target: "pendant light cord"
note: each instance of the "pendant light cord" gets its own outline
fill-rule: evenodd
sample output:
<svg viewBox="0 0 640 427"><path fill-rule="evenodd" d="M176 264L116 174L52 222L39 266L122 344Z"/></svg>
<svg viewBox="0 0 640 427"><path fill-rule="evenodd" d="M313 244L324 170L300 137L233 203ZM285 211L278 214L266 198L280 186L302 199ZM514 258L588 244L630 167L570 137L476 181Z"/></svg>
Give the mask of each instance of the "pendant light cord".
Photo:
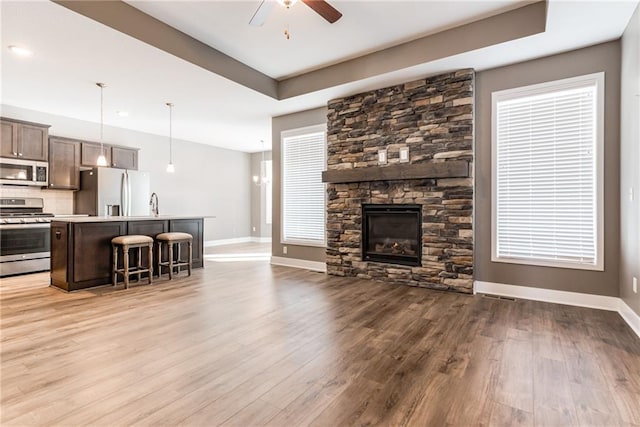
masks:
<svg viewBox="0 0 640 427"><path fill-rule="evenodd" d="M97 86L100 87L100 146L101 150L100 154L103 158L105 156L104 152L103 131L103 93L104 83L96 83Z"/></svg>
<svg viewBox="0 0 640 427"><path fill-rule="evenodd" d="M101 98L101 105L100 116L101 126L100 131L101 145L103 145L103 87L101 84L100 88ZM104 147L101 147L102 151L104 151L103 148Z"/></svg>
<svg viewBox="0 0 640 427"><path fill-rule="evenodd" d="M172 164L172 112L173 104L171 103L166 103L166 104L169 108L169 114L170 118L169 122L169 126L170 150L170 164Z"/></svg>

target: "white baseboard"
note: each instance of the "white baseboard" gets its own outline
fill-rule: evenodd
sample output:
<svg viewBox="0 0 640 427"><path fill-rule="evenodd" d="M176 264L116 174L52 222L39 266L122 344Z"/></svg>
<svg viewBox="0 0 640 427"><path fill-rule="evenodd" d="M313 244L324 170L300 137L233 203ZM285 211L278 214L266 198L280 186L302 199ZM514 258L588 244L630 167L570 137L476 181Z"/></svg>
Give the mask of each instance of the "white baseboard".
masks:
<svg viewBox="0 0 640 427"><path fill-rule="evenodd" d="M640 337L640 316L633 311L621 298L620 303L619 313L621 316L636 334Z"/></svg>
<svg viewBox="0 0 640 427"><path fill-rule="evenodd" d="M251 237L251 241L253 242L262 243L270 243L272 242L272 238L270 237Z"/></svg>
<svg viewBox="0 0 640 427"><path fill-rule="evenodd" d="M209 247L227 245L231 244L248 243L254 242L261 243L267 243L271 242L271 237L254 237L248 236L246 237L232 238L226 239L210 240L204 242L204 247Z"/></svg>
<svg viewBox="0 0 640 427"><path fill-rule="evenodd" d="M311 261L300 259L272 256L271 259L271 264L275 265L299 268L326 273L326 263L322 262Z"/></svg>
<svg viewBox="0 0 640 427"><path fill-rule="evenodd" d="M474 281L474 293L485 293L524 299L548 302L613 311L618 311L620 299L616 297L604 296L587 294L522 286L517 286L497 283L478 281Z"/></svg>
<svg viewBox="0 0 640 427"><path fill-rule="evenodd" d="M480 281L474 281L474 293L482 293L531 300L598 309L618 312L635 333L640 337L640 316L633 311L621 298L615 297L554 290L523 286L519 286L488 282Z"/></svg>

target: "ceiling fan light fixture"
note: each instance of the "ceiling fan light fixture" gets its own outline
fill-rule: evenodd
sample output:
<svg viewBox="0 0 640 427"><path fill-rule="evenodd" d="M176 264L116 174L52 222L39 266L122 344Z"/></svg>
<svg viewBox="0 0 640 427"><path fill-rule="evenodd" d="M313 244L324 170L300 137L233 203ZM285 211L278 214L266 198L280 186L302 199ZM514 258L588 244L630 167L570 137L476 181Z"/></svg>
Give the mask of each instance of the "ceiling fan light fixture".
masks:
<svg viewBox="0 0 640 427"><path fill-rule="evenodd" d="M294 5L297 1L298 0L277 0L277 2L288 9Z"/></svg>

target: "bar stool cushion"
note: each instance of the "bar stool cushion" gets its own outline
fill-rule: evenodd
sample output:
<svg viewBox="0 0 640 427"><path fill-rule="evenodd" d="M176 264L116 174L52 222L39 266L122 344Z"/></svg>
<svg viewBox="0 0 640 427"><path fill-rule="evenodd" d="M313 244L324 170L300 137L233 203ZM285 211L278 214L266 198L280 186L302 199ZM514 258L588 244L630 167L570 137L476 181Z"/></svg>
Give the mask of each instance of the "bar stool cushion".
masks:
<svg viewBox="0 0 640 427"><path fill-rule="evenodd" d="M167 241L171 242L172 241L177 241L192 240L193 238L191 234L182 232L169 232L167 233L163 233L159 234L156 236L156 240Z"/></svg>
<svg viewBox="0 0 640 427"><path fill-rule="evenodd" d="M112 244L126 245L147 244L153 243L153 238L148 236L140 235L127 235L125 236L120 236L116 237L111 240Z"/></svg>

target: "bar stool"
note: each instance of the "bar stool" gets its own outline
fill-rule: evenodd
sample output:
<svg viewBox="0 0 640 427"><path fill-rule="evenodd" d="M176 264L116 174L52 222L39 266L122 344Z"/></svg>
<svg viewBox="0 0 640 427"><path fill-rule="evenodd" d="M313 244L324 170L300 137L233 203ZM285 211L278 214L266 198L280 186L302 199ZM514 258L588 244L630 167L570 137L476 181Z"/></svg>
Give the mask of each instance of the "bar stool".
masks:
<svg viewBox="0 0 640 427"><path fill-rule="evenodd" d="M162 267L166 265L169 269L169 279L173 279L173 269L177 267L177 273L179 273L182 266L187 266L189 276L191 275L192 265L192 244L193 238L191 234L180 232L169 232L156 235L156 240L158 243L158 275L162 276ZM187 260L181 260L181 244L187 243L188 252L188 256ZM168 261L164 262L162 260L162 248L163 244L167 244L168 248ZM174 245L177 245L177 255L174 261Z"/></svg>
<svg viewBox="0 0 640 427"><path fill-rule="evenodd" d="M126 236L120 236L116 237L111 240L113 252L113 264L112 268L113 282L114 287L117 283L117 277L118 273L123 275L124 279L125 289L129 288L129 276L137 273L139 282L142 273L149 272L148 280L150 285L152 283L153 267L153 238L142 235L128 235ZM132 269L129 264L129 249L138 248L137 266ZM117 269L118 261L118 248L122 248L123 256L123 269ZM142 266L142 248L147 247L148 262L147 266Z"/></svg>

